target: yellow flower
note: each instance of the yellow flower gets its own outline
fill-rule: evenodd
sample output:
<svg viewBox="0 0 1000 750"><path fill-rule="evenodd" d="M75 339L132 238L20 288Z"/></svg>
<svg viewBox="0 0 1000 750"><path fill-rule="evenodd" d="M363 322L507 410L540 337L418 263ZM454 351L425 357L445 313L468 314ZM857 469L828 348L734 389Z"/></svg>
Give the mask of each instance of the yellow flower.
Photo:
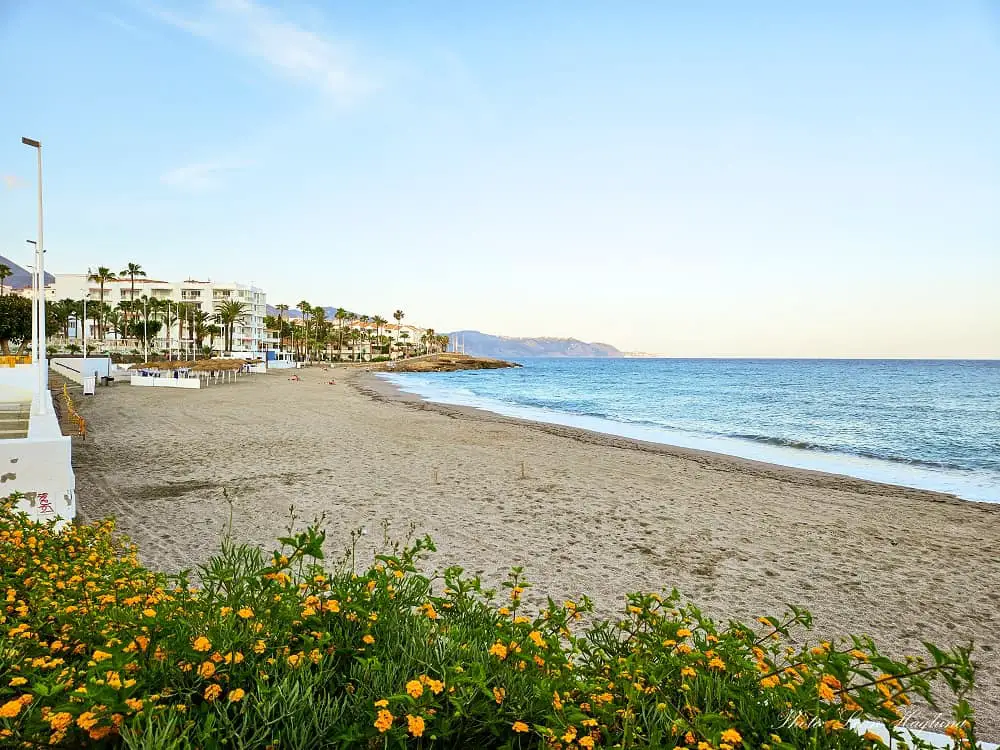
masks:
<svg viewBox="0 0 1000 750"><path fill-rule="evenodd" d="M421 737L425 728L425 723L423 718L419 716L414 716L407 714L408 730L413 737Z"/></svg>
<svg viewBox="0 0 1000 750"><path fill-rule="evenodd" d="M202 678L207 679L211 677L215 674L216 670L214 663L210 661L204 661L198 669L198 673Z"/></svg>
<svg viewBox="0 0 1000 750"><path fill-rule="evenodd" d="M245 696L245 691L241 688L237 688L229 692L228 699L230 703L240 702Z"/></svg>
<svg viewBox="0 0 1000 750"><path fill-rule="evenodd" d="M525 733L529 731L528 725L520 721L515 721L512 726L513 731L520 733Z"/></svg>
<svg viewBox="0 0 1000 750"><path fill-rule="evenodd" d="M710 668L717 669L721 671L725 671L725 663L718 657L714 657L709 661L708 665Z"/></svg>
<svg viewBox="0 0 1000 750"><path fill-rule="evenodd" d="M95 662L100 662L111 658L112 654L99 650L95 650L92 657Z"/></svg>
<svg viewBox="0 0 1000 750"><path fill-rule="evenodd" d="M697 673L691 666L686 666L681 669L681 675L684 677L695 677Z"/></svg>
<svg viewBox="0 0 1000 750"><path fill-rule="evenodd" d="M81 714L77 719L77 725L84 730L88 730L97 724L98 718L94 712L87 711Z"/></svg>
<svg viewBox="0 0 1000 750"><path fill-rule="evenodd" d="M149 608L143 609L143 615L147 617L151 618L155 617L157 613L155 609Z"/></svg>
<svg viewBox="0 0 1000 750"><path fill-rule="evenodd" d="M569 726L566 731L562 737L562 740L567 743L572 743L575 739L577 735L577 729L573 726Z"/></svg>
<svg viewBox="0 0 1000 750"><path fill-rule="evenodd" d="M419 680L410 680L405 687L406 691L412 698L419 698L423 693L423 687Z"/></svg>
<svg viewBox="0 0 1000 750"><path fill-rule="evenodd" d="M67 712L59 712L48 716L47 720L53 731L62 731L68 728L73 723L73 718L71 714Z"/></svg>
<svg viewBox="0 0 1000 750"><path fill-rule="evenodd" d="M125 700L126 705L131 708L135 711L141 711L144 704L142 700L133 698L129 698Z"/></svg>
<svg viewBox="0 0 1000 750"><path fill-rule="evenodd" d="M254 652L261 655L266 648L265 641L261 640L257 640L254 646Z"/></svg>
<svg viewBox="0 0 1000 750"><path fill-rule="evenodd" d="M370 634L365 634L362 639L363 643L370 645L375 642L375 638Z"/></svg>
<svg viewBox="0 0 1000 750"><path fill-rule="evenodd" d="M427 603L423 604L420 608L424 615L430 619L437 619L438 615L432 603Z"/></svg>
<svg viewBox="0 0 1000 750"><path fill-rule="evenodd" d="M0 706L0 718L12 718L17 716L21 709L22 705L19 700L10 700L2 706Z"/></svg>
<svg viewBox="0 0 1000 750"><path fill-rule="evenodd" d="M252 608L247 607L243 607L236 612L238 616L243 619L249 619L254 617L254 613Z"/></svg>
<svg viewBox="0 0 1000 750"><path fill-rule="evenodd" d="M204 636L199 636L193 643L194 650L201 652L206 652L212 649L212 643ZM95 658L96 660L96 653Z"/></svg>
<svg viewBox="0 0 1000 750"><path fill-rule="evenodd" d="M383 709L378 712L377 718L374 724L375 728L381 733L386 732L392 725L394 718L392 714L387 709Z"/></svg>
<svg viewBox="0 0 1000 750"><path fill-rule="evenodd" d="M835 700L835 695L832 689L825 683L821 683L818 687L818 693L821 698L827 701L831 702Z"/></svg>
<svg viewBox="0 0 1000 750"><path fill-rule="evenodd" d="M677 632L677 637L681 638L688 637L692 635L692 631L686 628L680 628Z"/></svg>
<svg viewBox="0 0 1000 750"><path fill-rule="evenodd" d="M429 679L424 682L428 687L435 695L441 693L444 687L443 682L437 680Z"/></svg>
<svg viewBox="0 0 1000 750"><path fill-rule="evenodd" d="M545 646L545 642L540 632L536 630L534 630L529 633L529 637L533 642L536 646L541 647Z"/></svg>
<svg viewBox="0 0 1000 750"><path fill-rule="evenodd" d="M374 703L375 707L379 707L384 708L388 706L388 700L384 699L380 699L382 700L377 701Z"/></svg>
<svg viewBox="0 0 1000 750"><path fill-rule="evenodd" d="M721 736L721 741L736 744L742 742L742 736L736 729L726 729Z"/></svg>
<svg viewBox="0 0 1000 750"><path fill-rule="evenodd" d="M824 723L824 727L825 731L830 732L838 731L844 729L845 725L841 721L833 719L834 720L829 720Z"/></svg>
<svg viewBox="0 0 1000 750"><path fill-rule="evenodd" d="M222 689L218 684L211 684L204 690L204 698L209 702L213 702L221 695Z"/></svg>
<svg viewBox="0 0 1000 750"><path fill-rule="evenodd" d="M777 686L780 682L780 677L776 675L772 675L761 679L760 682L761 687L766 688L772 688Z"/></svg>
<svg viewBox="0 0 1000 750"><path fill-rule="evenodd" d="M506 695L506 692L504 688L500 688L494 687L492 690L495 700L498 705L503 703Z"/></svg>
<svg viewBox="0 0 1000 750"><path fill-rule="evenodd" d="M492 655L497 656L501 660L506 659L508 652L506 646L499 642L497 642L490 647L489 652Z"/></svg>
<svg viewBox="0 0 1000 750"><path fill-rule="evenodd" d="M15 687L20 686L25 684L29 681L23 677L14 677L9 681L9 686Z"/></svg>
<svg viewBox="0 0 1000 750"><path fill-rule="evenodd" d="M579 745L584 748L591 749L594 747L594 741L592 737L588 736L584 736L579 739L578 742Z"/></svg>
<svg viewBox="0 0 1000 750"><path fill-rule="evenodd" d="M339 612L340 608L339 601L335 599L331 599L324 602L323 607L324 611L335 613Z"/></svg>
<svg viewBox="0 0 1000 750"><path fill-rule="evenodd" d="M233 612L232 608L228 606L224 606L220 608L220 615L224 617L227 616Z"/></svg>
<svg viewBox="0 0 1000 750"><path fill-rule="evenodd" d="M563 706L563 703L557 690L553 695L553 699L552 704L555 710L562 710Z"/></svg>

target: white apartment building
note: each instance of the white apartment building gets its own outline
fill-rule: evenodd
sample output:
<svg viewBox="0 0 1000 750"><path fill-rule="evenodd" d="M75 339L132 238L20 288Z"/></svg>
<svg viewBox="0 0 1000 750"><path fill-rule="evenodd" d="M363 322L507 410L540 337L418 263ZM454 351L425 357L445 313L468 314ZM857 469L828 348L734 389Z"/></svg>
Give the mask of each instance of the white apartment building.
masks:
<svg viewBox="0 0 1000 750"><path fill-rule="evenodd" d="M257 354L266 350L271 339L264 326L266 311L266 293L258 287L240 283L227 283L189 279L184 281L172 282L139 277L134 281L134 298L138 300L144 297L174 303L182 302L211 316L215 314L219 303L235 301L245 304L245 314L242 322L234 325L232 348L235 353ZM55 274L55 283L46 288L46 300L82 300L86 297L88 304L100 302L102 289L99 284L88 280L88 274ZM165 349L169 338L171 349L177 351L191 350L194 345L193 337L186 324L180 332L180 324L175 322L168 331L164 326L153 343L157 348ZM104 283L103 302L113 308L133 298L133 286L130 278L117 278ZM216 335L213 349L221 352L224 346L223 336ZM96 335L96 322L89 319L88 337L94 339ZM112 336L106 336L111 347L116 346ZM71 330L76 337L82 336L82 331ZM134 348L134 341L128 344L128 348ZM207 337L202 344L210 343Z"/></svg>

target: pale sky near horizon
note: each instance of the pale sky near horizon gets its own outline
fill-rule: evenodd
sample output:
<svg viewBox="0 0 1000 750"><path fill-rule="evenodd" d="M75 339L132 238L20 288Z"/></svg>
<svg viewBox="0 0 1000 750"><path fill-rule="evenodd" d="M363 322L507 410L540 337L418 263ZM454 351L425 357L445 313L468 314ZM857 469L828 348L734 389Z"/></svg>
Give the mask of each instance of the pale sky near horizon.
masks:
<svg viewBox="0 0 1000 750"><path fill-rule="evenodd" d="M265 288L270 303L337 305L387 317L402 307L407 321L444 331L465 328L516 336L567 336L671 356L1000 357L1000 2L994 0L783 2L417 2L406 3L125 0L0 0L0 254L26 265L26 239L36 235L34 151L20 144L21 135L44 142L47 271L68 273L138 261L153 277L251 281Z"/></svg>

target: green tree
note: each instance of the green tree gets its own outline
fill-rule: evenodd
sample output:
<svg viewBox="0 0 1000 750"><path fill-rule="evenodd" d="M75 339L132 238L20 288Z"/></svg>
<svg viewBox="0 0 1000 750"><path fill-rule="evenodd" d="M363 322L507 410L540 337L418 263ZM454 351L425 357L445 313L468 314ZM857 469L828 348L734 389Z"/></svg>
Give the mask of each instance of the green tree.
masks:
<svg viewBox="0 0 1000 750"><path fill-rule="evenodd" d="M105 333L104 296L105 284L117 278L113 272L107 267L98 267L97 271L89 275L87 280L99 284L99 299L100 307L98 308L102 313L98 321L98 331L99 337L103 340Z"/></svg>
<svg viewBox="0 0 1000 750"><path fill-rule="evenodd" d="M244 322L246 311L246 303L233 300L227 300L217 303L216 312L216 317L223 328L225 336L225 352L232 352L233 332L235 324Z"/></svg>
<svg viewBox="0 0 1000 750"><path fill-rule="evenodd" d="M125 269L119 272L119 278L130 278L130 301L135 301L135 280L136 276L141 276L146 277L146 273L139 264L129 262ZM132 320L135 316L133 311Z"/></svg>
<svg viewBox="0 0 1000 750"><path fill-rule="evenodd" d="M335 317L339 324L339 342L338 349L342 352L344 344L344 322L349 316L348 312L343 307L336 309Z"/></svg>
<svg viewBox="0 0 1000 750"><path fill-rule="evenodd" d="M399 340L401 337L402 330L401 327L401 320L405 317L405 313L402 310L398 309L393 313L393 317L397 322L397 328L396 341L397 349L399 346Z"/></svg>
<svg viewBox="0 0 1000 750"><path fill-rule="evenodd" d="M9 265L4 264L0 264L0 296L3 296L4 290L4 286L5 280L13 274L12 270Z"/></svg>
<svg viewBox="0 0 1000 750"><path fill-rule="evenodd" d="M32 328L31 319L32 302L28 299L17 295L5 295L0 297L0 351L4 355L11 355L10 344L19 345L18 353L22 353L26 343L30 341Z"/></svg>
<svg viewBox="0 0 1000 750"><path fill-rule="evenodd" d="M284 351L285 327L283 319L283 314L289 310L289 306L286 304L279 304L275 306L278 313L279 329L279 350Z"/></svg>
<svg viewBox="0 0 1000 750"><path fill-rule="evenodd" d="M302 317L304 323L305 331L304 345L303 349L306 356L308 356L308 351L310 328L310 322L309 315L312 309L310 305L307 301L303 300L298 303L297 308L301 311Z"/></svg>

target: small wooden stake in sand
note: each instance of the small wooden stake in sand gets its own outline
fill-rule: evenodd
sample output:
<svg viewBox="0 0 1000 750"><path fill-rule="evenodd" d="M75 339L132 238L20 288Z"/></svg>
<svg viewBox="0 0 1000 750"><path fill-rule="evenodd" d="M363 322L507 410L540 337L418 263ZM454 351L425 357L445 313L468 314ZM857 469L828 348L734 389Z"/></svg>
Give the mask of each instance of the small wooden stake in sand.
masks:
<svg viewBox="0 0 1000 750"><path fill-rule="evenodd" d="M438 478L438 470L439 469L435 468L433 473L434 479L434 483L437 484L439 483Z"/></svg>
<svg viewBox="0 0 1000 750"><path fill-rule="evenodd" d="M526 479L525 461L521 461L521 478L522 480Z"/></svg>

